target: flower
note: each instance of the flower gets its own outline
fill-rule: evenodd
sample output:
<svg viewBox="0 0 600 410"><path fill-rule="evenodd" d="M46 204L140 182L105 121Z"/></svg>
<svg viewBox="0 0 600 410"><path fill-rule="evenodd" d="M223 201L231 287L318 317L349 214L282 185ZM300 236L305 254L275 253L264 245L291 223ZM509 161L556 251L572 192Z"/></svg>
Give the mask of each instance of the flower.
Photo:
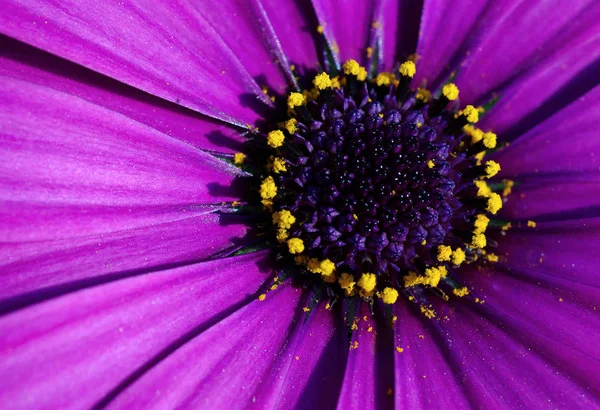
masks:
<svg viewBox="0 0 600 410"><path fill-rule="evenodd" d="M595 249L600 239L596 191L599 166L597 53L600 5L593 2L523 2L517 5L426 0L421 7L409 1L285 2L266 0L238 3L200 1L182 4L170 2L5 2L1 16L2 46L0 117L2 256L0 307L0 399L15 408L82 407L243 407L274 408L393 407L560 407L591 408L598 407L598 279ZM370 114L379 128L378 114L395 116L411 134L432 128L439 114L447 124L435 132L457 143L449 153L468 155L464 169L451 162L447 170L471 191L453 194L464 208L482 210L455 233L455 242L432 247L432 235L411 227L414 255L439 261L388 277L366 269L367 260L338 266L321 245L307 240L312 233L297 214L283 212L281 194L293 192L291 183L276 185L297 168L288 152L279 157L267 152L295 143L293 135L306 135L315 103L325 107L343 86L355 101L362 94L373 106L391 90L406 109L396 106ZM378 233L356 240L356 247L368 247L404 269L406 249ZM263 154L257 148L273 130L264 160L265 178L250 184L251 165ZM424 176L436 171L436 157L418 163ZM350 229L366 220L355 212L344 221ZM344 234L331 229L321 234L335 243ZM321 220L339 220L336 209L325 209ZM254 223L256 212L267 213L264 226ZM300 279L309 285L306 292L291 282ZM399 237L409 236L409 229L393 232ZM271 236L270 250L259 248ZM437 235L446 239L448 225ZM431 153L420 145L415 152Z"/></svg>

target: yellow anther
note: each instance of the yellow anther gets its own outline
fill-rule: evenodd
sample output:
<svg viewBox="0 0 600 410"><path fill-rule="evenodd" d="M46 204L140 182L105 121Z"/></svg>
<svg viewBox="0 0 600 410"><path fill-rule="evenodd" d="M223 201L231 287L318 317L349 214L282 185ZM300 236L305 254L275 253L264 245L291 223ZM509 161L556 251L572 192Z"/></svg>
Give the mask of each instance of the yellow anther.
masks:
<svg viewBox="0 0 600 410"><path fill-rule="evenodd" d="M477 233L484 233L486 230L490 221L490 219L486 216L482 214L478 214L480 215L477 215L474 224L474 232Z"/></svg>
<svg viewBox="0 0 600 410"><path fill-rule="evenodd" d="M285 229L279 229L276 235L276 240L277 238L278 242L283 242L288 238L289 234L287 230Z"/></svg>
<svg viewBox="0 0 600 410"><path fill-rule="evenodd" d="M357 61L353 59L349 59L343 64L342 68L345 74L348 75L353 75L358 76L359 71L360 69L360 65Z"/></svg>
<svg viewBox="0 0 600 410"><path fill-rule="evenodd" d="M332 87L338 89L342 88L341 87L341 85L340 81L339 76L335 76L337 77L332 78Z"/></svg>
<svg viewBox="0 0 600 410"><path fill-rule="evenodd" d="M452 254L452 250L450 246L442 245L440 245L437 249L438 251L437 256L437 260L441 262L450 261L451 256Z"/></svg>
<svg viewBox="0 0 600 410"><path fill-rule="evenodd" d="M289 210L281 210L281 211L273 213L272 218L273 224L277 224L279 228L285 229L289 229L295 223L296 219Z"/></svg>
<svg viewBox="0 0 600 410"><path fill-rule="evenodd" d="M537 224L536 223L536 222L529 220L527 222L527 226L533 228L535 228Z"/></svg>
<svg viewBox="0 0 600 410"><path fill-rule="evenodd" d="M381 300L386 304L392 304L396 302L398 298L399 293L396 289L389 287L385 287L387 288L384 288L381 294Z"/></svg>
<svg viewBox="0 0 600 410"><path fill-rule="evenodd" d="M427 164L428 168L430 168L430 169L434 167L435 165L434 161L433 160L429 160Z"/></svg>
<svg viewBox="0 0 600 410"><path fill-rule="evenodd" d="M271 157L270 168L276 173L286 172L287 171L286 162L284 158L278 157Z"/></svg>
<svg viewBox="0 0 600 410"><path fill-rule="evenodd" d="M277 187L274 180L271 176L270 176L263 180L263 181L260 187L260 194L261 198L266 199L271 199L275 197L277 193Z"/></svg>
<svg viewBox="0 0 600 410"><path fill-rule="evenodd" d="M453 101L457 99L459 95L459 90L457 86L453 83L449 83L445 85L444 85L442 89L442 93L449 101Z"/></svg>
<svg viewBox="0 0 600 410"><path fill-rule="evenodd" d="M455 295L461 297L463 297L469 294L469 292L468 288L464 287L460 288L457 288L453 289L454 296Z"/></svg>
<svg viewBox="0 0 600 410"><path fill-rule="evenodd" d="M381 72L383 73L379 73L375 79L376 84L379 86L389 86L393 77L393 74L385 72Z"/></svg>
<svg viewBox="0 0 600 410"><path fill-rule="evenodd" d="M472 123L473 124L478 122L479 118L479 112L475 107L471 105L467 105L464 109L458 112L459 117L461 115L466 117L468 122Z"/></svg>
<svg viewBox="0 0 600 410"><path fill-rule="evenodd" d="M234 164L239 165L244 163L246 156L245 154L241 153L235 153L234 156Z"/></svg>
<svg viewBox="0 0 600 410"><path fill-rule="evenodd" d="M333 276L333 274L335 270L335 265L331 260L327 259L324 259L326 260L321 261L319 265L321 272L322 275L327 277L328 276Z"/></svg>
<svg viewBox="0 0 600 410"><path fill-rule="evenodd" d="M259 301L264 301L266 298L266 294L262 293L264 294L259 295L258 298Z"/></svg>
<svg viewBox="0 0 600 410"><path fill-rule="evenodd" d="M495 133L491 132L486 132L485 134L484 132L482 139L483 139L483 143L486 148L491 149L495 148L497 144L497 136Z"/></svg>
<svg viewBox="0 0 600 410"><path fill-rule="evenodd" d="M489 187L485 181L475 181L474 183L475 185L478 189L477 196L480 197L489 197L492 193L491 189Z"/></svg>
<svg viewBox="0 0 600 410"><path fill-rule="evenodd" d="M472 241L471 245L475 248L482 249L486 247L487 243L487 241L485 235L481 233L479 233L473 235Z"/></svg>
<svg viewBox="0 0 600 410"><path fill-rule="evenodd" d="M435 318L435 311L422 305L421 307L420 305L420 310L423 315L428 318L431 319Z"/></svg>
<svg viewBox="0 0 600 410"><path fill-rule="evenodd" d="M296 124L297 126L297 120L294 118L292 118L285 122L285 129L289 132L287 133L291 134L295 133L297 129Z"/></svg>
<svg viewBox="0 0 600 410"><path fill-rule="evenodd" d="M416 95L416 99L426 103L431 99L431 92L426 89L422 88L418 88L417 91Z"/></svg>
<svg viewBox="0 0 600 410"><path fill-rule="evenodd" d="M492 253L486 255L486 259L491 262L498 262L499 258L498 256Z"/></svg>
<svg viewBox="0 0 600 410"><path fill-rule="evenodd" d="M366 292L371 292L375 289L376 283L376 275L371 273L364 273L361 277L358 282L358 286L364 290Z"/></svg>
<svg viewBox="0 0 600 410"><path fill-rule="evenodd" d="M361 66L358 71L357 78L360 81L365 81L367 76L367 72L365 68Z"/></svg>
<svg viewBox="0 0 600 410"><path fill-rule="evenodd" d="M268 133L267 140L268 145L274 148L282 147L285 137L282 131L278 130L275 130Z"/></svg>
<svg viewBox="0 0 600 410"><path fill-rule="evenodd" d="M323 90L327 88L331 88L332 86L332 81L328 74L324 72L323 72L319 74L314 78L313 83L318 89Z"/></svg>
<svg viewBox="0 0 600 410"><path fill-rule="evenodd" d="M502 200L500 196L496 193L492 193L489 198L487 203L487 207L486 209L492 214L496 214L502 207Z"/></svg>
<svg viewBox="0 0 600 410"><path fill-rule="evenodd" d="M400 66L399 71L402 76L406 77L413 78L416 72L416 67L414 62L409 60L410 61L406 61Z"/></svg>
<svg viewBox="0 0 600 410"><path fill-rule="evenodd" d="M359 219L357 215L356 214L352 214L354 220L358 220Z"/></svg>
<svg viewBox="0 0 600 410"><path fill-rule="evenodd" d="M490 161L486 161L485 166L486 178L490 178L496 175L501 169L500 164L492 160L488 160Z"/></svg>
<svg viewBox="0 0 600 410"><path fill-rule="evenodd" d="M293 108L304 104L305 100L304 96L301 93L293 92L289 95L287 102L289 108Z"/></svg>
<svg viewBox="0 0 600 410"><path fill-rule="evenodd" d="M302 239L298 238L292 238L288 240L287 241L288 249L291 254L298 254L303 252L305 248Z"/></svg>
<svg viewBox="0 0 600 410"><path fill-rule="evenodd" d="M466 258L466 254L465 253L461 248L458 248L453 251L452 256L452 263L455 265L459 265L464 262Z"/></svg>
<svg viewBox="0 0 600 410"><path fill-rule="evenodd" d="M483 139L484 133L482 130L470 124L468 124L463 127L463 129L466 134L471 136L471 143L474 144Z"/></svg>
<svg viewBox="0 0 600 410"><path fill-rule="evenodd" d="M324 30L323 26L319 25L317 28L317 32L320 34L323 34Z"/></svg>
<svg viewBox="0 0 600 410"><path fill-rule="evenodd" d="M342 289L345 290L348 295L350 295L354 289L356 283L353 276L347 273L342 273L342 274L338 280L339 283Z"/></svg>

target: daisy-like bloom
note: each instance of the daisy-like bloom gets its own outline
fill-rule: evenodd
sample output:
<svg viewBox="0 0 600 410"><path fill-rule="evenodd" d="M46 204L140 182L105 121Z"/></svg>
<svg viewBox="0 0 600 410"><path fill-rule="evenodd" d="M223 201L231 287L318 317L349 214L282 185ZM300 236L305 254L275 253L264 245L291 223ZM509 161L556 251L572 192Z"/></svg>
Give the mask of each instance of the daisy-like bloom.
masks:
<svg viewBox="0 0 600 410"><path fill-rule="evenodd" d="M0 223L0 401L5 408L583 408L600 406L600 299L596 247L600 244L598 188L600 182L599 83L600 2L586 1L364 1L197 0L192 2L34 1L3 1L0 76L1 194Z"/></svg>

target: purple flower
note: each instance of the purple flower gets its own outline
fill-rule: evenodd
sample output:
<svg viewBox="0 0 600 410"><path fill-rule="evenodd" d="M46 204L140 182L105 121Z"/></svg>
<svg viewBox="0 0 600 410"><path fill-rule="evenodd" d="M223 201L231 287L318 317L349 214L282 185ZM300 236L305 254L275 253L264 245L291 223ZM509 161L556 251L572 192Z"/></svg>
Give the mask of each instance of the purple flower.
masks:
<svg viewBox="0 0 600 410"><path fill-rule="evenodd" d="M600 242L600 140L598 132L600 109L600 3L593 1L465 1L434 0L296 1L264 0L207 2L8 0L0 16L0 170L0 284L0 402L3 408L553 408L597 408L600 404L600 285L596 249Z"/></svg>

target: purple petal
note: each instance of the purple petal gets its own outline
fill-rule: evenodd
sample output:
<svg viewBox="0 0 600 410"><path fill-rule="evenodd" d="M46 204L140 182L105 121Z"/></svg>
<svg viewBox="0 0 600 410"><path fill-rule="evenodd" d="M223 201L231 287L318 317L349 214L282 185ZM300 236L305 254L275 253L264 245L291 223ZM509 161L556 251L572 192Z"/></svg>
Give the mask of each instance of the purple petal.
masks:
<svg viewBox="0 0 600 410"><path fill-rule="evenodd" d="M267 85L277 93L285 93L289 84L295 81L269 20L262 9L258 0L253 0L241 2L237 0L221 0L217 2L209 0L197 0L191 3L214 29L238 58L254 79L258 81L260 85ZM294 22L297 26L300 22Z"/></svg>
<svg viewBox="0 0 600 410"><path fill-rule="evenodd" d="M199 264L135 277L81 291L34 306L0 318L0 376L3 381L0 385L0 401L14 408L89 408L123 389L138 376L169 355L194 336L256 298L256 292L268 275L257 268L264 260L265 253L260 253ZM189 363L201 363L198 357L193 357Z"/></svg>
<svg viewBox="0 0 600 410"><path fill-rule="evenodd" d="M563 40L562 44L545 46L552 51L545 57L507 81L491 93L501 96L500 100L481 122L481 126L486 129L492 129L504 138L513 139L547 118L585 93L598 83L599 56L597 51L600 47L600 3L586 11L585 16L559 35L559 39Z"/></svg>
<svg viewBox="0 0 600 410"><path fill-rule="evenodd" d="M240 151L243 140L239 133L239 129L225 126L221 123L210 119L184 107L171 103L69 62L7 37L1 37L0 42L1 55L0 59L0 75L9 77L55 89L78 97L117 112L175 138L180 139L200 148L222 152Z"/></svg>
<svg viewBox="0 0 600 410"><path fill-rule="evenodd" d="M335 408L341 386L347 357L348 345L347 328L343 322L340 308L330 312L322 304L311 312L306 320L298 323L293 335L285 349L278 356L277 361L271 369L270 377L271 383L264 384L257 394L257 403L262 403L262 407L273 409L306 408Z"/></svg>
<svg viewBox="0 0 600 410"><path fill-rule="evenodd" d="M416 47L423 4L423 0L379 0L375 15L375 21L380 22L381 26L377 26L382 35L383 69L390 71L394 68L395 64L403 62L407 56L415 52Z"/></svg>
<svg viewBox="0 0 600 410"><path fill-rule="evenodd" d="M367 50L374 14L375 0L346 1L342 0L312 0L313 5L319 21L319 24L323 27L324 33L328 40L338 52L339 60L343 62L349 59L354 59L366 65L367 60Z"/></svg>
<svg viewBox="0 0 600 410"><path fill-rule="evenodd" d="M367 303L362 303L358 311L357 321L358 329L353 332L345 375L337 406L338 409L362 409L389 408L393 406L393 392L394 378L391 334L388 323L384 320L381 310L376 312L379 319L376 323Z"/></svg>
<svg viewBox="0 0 600 410"><path fill-rule="evenodd" d="M598 317L589 305L559 302L559 295L546 286L510 278L501 274L487 275L477 272L478 279L474 288L478 295L486 300L483 305L461 300L449 305L445 302L438 305L438 312L446 318L442 322L440 336L459 359L455 371L468 381L482 385L487 392L487 398L481 397L479 407L505 408L544 408L549 405L558 408L593 408L597 406L600 375L596 351L598 339L596 330L599 324ZM593 348L588 351L581 350L586 346Z"/></svg>
<svg viewBox="0 0 600 410"><path fill-rule="evenodd" d="M600 115L600 85L592 90L521 137L495 156L502 165L502 173L503 177L534 175L569 173L597 173L600 168L600 141L598 137L598 119Z"/></svg>
<svg viewBox="0 0 600 410"><path fill-rule="evenodd" d="M92 4L72 1L29 2L14 0L4 3L0 21L2 33L77 63L145 91L218 119L243 126L247 123L254 123L260 116L254 111L271 103L242 64L195 8L189 4L156 2L124 3L102 1ZM245 95L251 99L240 101Z"/></svg>
<svg viewBox="0 0 600 410"><path fill-rule="evenodd" d="M509 230L508 235L499 242L499 247L495 252L505 260L508 268L538 274L542 274L546 277L554 277L561 281L572 282L574 284L596 288L600 287L600 275L598 275L598 263L597 250L600 245L600 218L588 218L590 219L539 223L535 229L525 228L518 230Z"/></svg>
<svg viewBox="0 0 600 410"><path fill-rule="evenodd" d="M461 100L468 102L476 101L480 97L512 80L516 74L528 69L542 59L551 55L567 64L571 61L562 59L560 54L577 43L573 35L584 27L588 29L587 36L598 34L598 12L600 8L595 0L553 0L544 2L503 1L486 8L477 21L477 26L473 29L472 36L464 48L459 69L455 81L461 92ZM584 24L574 27L573 21ZM458 18L454 24L462 24ZM595 19L589 15L596 15Z"/></svg>
<svg viewBox="0 0 600 410"><path fill-rule="evenodd" d="M436 339L426 325L430 325L434 323L419 312L415 312L415 306L410 305L401 299L394 307L394 313L397 318L394 328L395 392L395 408L408 410L432 408L449 409L468 408L470 403L468 393L464 391L459 374L455 370L452 362L444 348L446 341L442 339ZM479 387L473 384L471 391L474 395L478 392Z"/></svg>
<svg viewBox="0 0 600 410"><path fill-rule="evenodd" d="M436 85L440 76L445 73L453 56L468 37L471 30L488 2L484 0L424 0L419 36L417 47L418 63L414 84L419 84L425 80L429 86Z"/></svg>
<svg viewBox="0 0 600 410"><path fill-rule="evenodd" d="M255 392L263 383L271 383L270 370L279 353L286 345L298 313L303 311L299 308L299 301L302 291L286 284L268 294L264 301L255 300L190 341L148 371L120 394L112 404L116 408L145 408L149 407L164 408L229 408L233 403L240 408L252 406L264 407L262 403L256 401Z"/></svg>
<svg viewBox="0 0 600 410"><path fill-rule="evenodd" d="M315 39L317 24L313 8L309 1L287 1L283 2L279 0L258 0L262 5L277 36L285 55L290 63L305 67L309 69L313 69L317 67L319 63L319 59L316 50Z"/></svg>

